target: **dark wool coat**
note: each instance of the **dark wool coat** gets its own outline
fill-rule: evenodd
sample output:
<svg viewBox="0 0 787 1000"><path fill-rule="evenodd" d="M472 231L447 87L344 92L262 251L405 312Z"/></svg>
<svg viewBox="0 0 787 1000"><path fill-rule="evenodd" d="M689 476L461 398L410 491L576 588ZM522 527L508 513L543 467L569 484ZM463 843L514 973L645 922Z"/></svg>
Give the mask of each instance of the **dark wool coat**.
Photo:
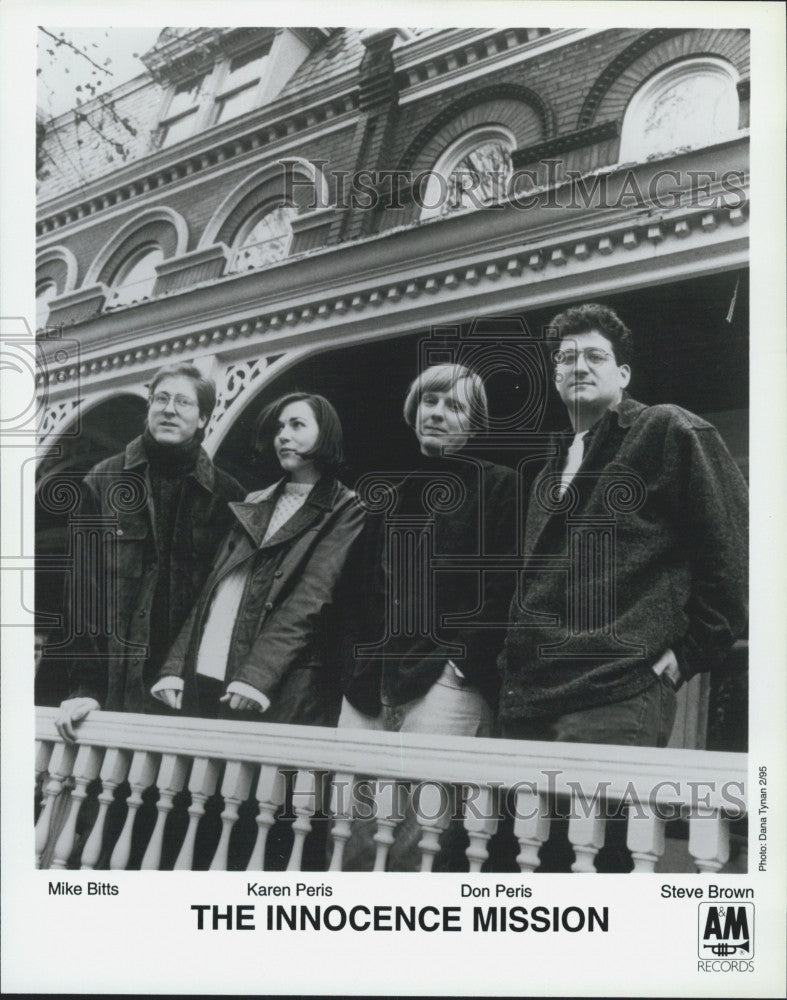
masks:
<svg viewBox="0 0 787 1000"><path fill-rule="evenodd" d="M353 493L335 479L323 478L316 484L301 507L265 542L263 538L284 482L247 498L247 502L230 504L235 523L221 547L213 569L160 674L184 679L183 713L211 716L212 705L200 707L195 679L196 659L208 611L219 583L237 567L248 565L249 571L235 622L226 622L232 631L225 682L243 681L267 696L272 703L260 720L272 722L329 725L336 723L341 692L335 657L331 657L330 616L333 597L353 542L361 531L364 515Z"/></svg>
<svg viewBox="0 0 787 1000"><path fill-rule="evenodd" d="M131 441L124 452L100 462L88 473L82 485L78 518L104 518L114 536L102 548L103 567L96 561L88 579L76 581L82 598L101 603L114 598L114 626L110 637L82 641L84 655L79 655L72 670L72 696L94 696L105 710L139 712L160 710L148 690L161 664L148 663L151 608L159 573L155 510L153 506L147 457L141 436ZM245 495L241 485L215 466L201 447L193 470L185 476L175 520L171 550L169 599L170 621L167 646L179 632L211 568L218 546L228 531L232 518L228 503Z"/></svg>
<svg viewBox="0 0 787 1000"><path fill-rule="evenodd" d="M516 579L516 473L511 469L464 454L421 460L418 470L392 483L393 505L387 511L370 515L352 574L348 574L354 593L342 606L344 611L343 672L346 697L357 709L369 715L378 715L382 704L399 705L424 695L439 677L449 659L492 705L496 705L498 689L496 661L504 639L508 608ZM404 529L409 518L416 518L410 547L398 550L385 534L393 523ZM452 486L441 491L440 483L459 482L459 502L450 500ZM420 561L432 570L428 588L416 568ZM374 655L357 655L359 645L375 646ZM426 518L431 522L430 534L422 526ZM431 634L424 626L431 618Z"/></svg>
<svg viewBox="0 0 787 1000"><path fill-rule="evenodd" d="M500 718L512 720L553 716L633 698L655 681L652 665L669 647L675 651L683 679L721 663L747 620L747 493L745 483L715 427L674 405L645 406L626 397L617 411L609 411L589 433L582 467L562 500L549 487L558 484L570 432L556 439L553 454L533 484L526 521L524 573L520 592L512 602L510 627L500 662L502 673Z"/></svg>

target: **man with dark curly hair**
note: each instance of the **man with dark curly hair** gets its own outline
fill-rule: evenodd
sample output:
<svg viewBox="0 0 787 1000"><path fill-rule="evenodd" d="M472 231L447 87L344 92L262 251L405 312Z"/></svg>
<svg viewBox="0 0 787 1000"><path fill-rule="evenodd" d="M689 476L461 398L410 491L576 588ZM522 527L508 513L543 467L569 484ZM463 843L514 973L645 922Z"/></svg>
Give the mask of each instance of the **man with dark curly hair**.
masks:
<svg viewBox="0 0 787 1000"><path fill-rule="evenodd" d="M499 661L502 677L500 708L501 733L504 737L665 747L674 722L677 689L686 680L721 663L746 625L748 498L744 480L717 431L705 421L676 405L645 406L625 394L631 377L632 333L609 307L589 303L561 312L551 323L557 347L552 356L556 389L567 409L572 430L556 436L551 454L532 487L525 528L525 567L512 606L506 644Z"/></svg>

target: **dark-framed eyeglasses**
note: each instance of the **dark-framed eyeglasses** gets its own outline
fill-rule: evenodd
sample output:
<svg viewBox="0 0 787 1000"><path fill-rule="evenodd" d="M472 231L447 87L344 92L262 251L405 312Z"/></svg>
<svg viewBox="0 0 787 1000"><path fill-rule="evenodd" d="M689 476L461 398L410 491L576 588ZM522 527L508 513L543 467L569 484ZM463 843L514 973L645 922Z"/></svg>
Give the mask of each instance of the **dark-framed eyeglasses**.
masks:
<svg viewBox="0 0 787 1000"><path fill-rule="evenodd" d="M175 409L180 412L187 412L198 406L197 402L189 398L179 394L174 396L168 393L159 392L149 397L149 405L151 409L163 410L172 402Z"/></svg>
<svg viewBox="0 0 787 1000"><path fill-rule="evenodd" d="M580 356L584 358L585 362L592 367L597 367L603 364L609 360L614 360L614 356L600 348L593 347L580 350L555 350L551 356L553 364L557 368L573 368L577 363Z"/></svg>

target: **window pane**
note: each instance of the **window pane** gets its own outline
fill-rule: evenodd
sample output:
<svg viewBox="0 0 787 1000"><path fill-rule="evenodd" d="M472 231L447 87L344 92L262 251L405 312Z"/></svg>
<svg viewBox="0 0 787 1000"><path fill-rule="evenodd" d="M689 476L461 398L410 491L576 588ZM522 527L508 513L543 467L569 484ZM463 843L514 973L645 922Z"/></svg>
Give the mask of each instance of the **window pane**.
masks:
<svg viewBox="0 0 787 1000"><path fill-rule="evenodd" d="M179 84L176 89L171 102L167 110L166 118L168 119L176 117L192 108L196 105L199 95L203 79L203 76L199 78Z"/></svg>
<svg viewBox="0 0 787 1000"><path fill-rule="evenodd" d="M644 142L649 151L668 151L683 145L700 146L728 137L737 130L738 112L736 96L730 80L719 75L700 74L676 81L673 85L662 91L655 100L644 122Z"/></svg>
<svg viewBox="0 0 787 1000"><path fill-rule="evenodd" d="M642 86L629 103L624 116L619 157L621 162L644 159L653 155L661 155L687 148L697 148L734 137L738 133L739 101L735 81L728 67L715 60L693 59L665 69Z"/></svg>
<svg viewBox="0 0 787 1000"><path fill-rule="evenodd" d="M472 144L472 138L457 151L455 159L450 156L450 151L436 166L423 194L424 206L421 218L449 215L453 213L480 207L506 198L509 179L514 171L508 142L502 138L485 138L479 135L476 145Z"/></svg>
<svg viewBox="0 0 787 1000"><path fill-rule="evenodd" d="M195 116L196 108L180 118L173 121L166 125L164 135L161 144L162 148L170 146L190 136L193 132L196 119Z"/></svg>
<svg viewBox="0 0 787 1000"><path fill-rule="evenodd" d="M152 247L134 255L120 268L109 301L111 306L130 304L150 297L157 277L155 269L164 259L163 251L158 247Z"/></svg>
<svg viewBox="0 0 787 1000"><path fill-rule="evenodd" d="M291 220L297 213L295 206L279 206L261 217L236 243L236 251L232 259L230 271L242 271L268 265L282 259L287 256L292 238Z"/></svg>
<svg viewBox="0 0 787 1000"><path fill-rule="evenodd" d="M451 175L451 184L457 195L455 208L475 207L478 201L485 203L500 200L506 193L507 181L513 170L512 160L508 149L499 141L491 141L479 145L462 159L454 169Z"/></svg>
<svg viewBox="0 0 787 1000"><path fill-rule="evenodd" d="M267 45L263 48L254 50L236 57L230 62L229 71L222 85L222 92L226 93L260 78L263 65L271 46Z"/></svg>
<svg viewBox="0 0 787 1000"><path fill-rule="evenodd" d="M256 82L246 88L218 101L218 109L216 122L226 121L252 110L255 106L257 89Z"/></svg>

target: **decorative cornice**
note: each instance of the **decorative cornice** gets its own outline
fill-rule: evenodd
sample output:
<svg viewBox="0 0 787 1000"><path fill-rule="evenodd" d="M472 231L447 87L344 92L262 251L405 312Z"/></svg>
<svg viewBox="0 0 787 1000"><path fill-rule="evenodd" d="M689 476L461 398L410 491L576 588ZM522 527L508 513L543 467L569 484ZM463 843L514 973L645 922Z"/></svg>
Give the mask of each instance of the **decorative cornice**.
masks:
<svg viewBox="0 0 787 1000"><path fill-rule="evenodd" d="M201 27L190 29L164 29L155 45L141 58L154 80L164 85L187 77L202 70L210 70L217 54L234 54L274 36L276 28L259 28Z"/></svg>
<svg viewBox="0 0 787 1000"><path fill-rule="evenodd" d="M222 142L218 142L214 130L208 130L198 136L197 147L179 158L168 150L166 155L155 154L150 157L150 172L144 172L144 161L137 161L124 179L118 179L118 174L113 174L114 183L106 187L107 177L95 185L99 192L37 221L36 232L39 238L84 218L175 184L182 180L257 150L303 131L355 112L358 106L358 89L351 93L345 92L320 103L250 127L247 122L244 131L238 131L236 123L230 130L230 135ZM270 107L263 112L270 115Z"/></svg>
<svg viewBox="0 0 787 1000"><path fill-rule="evenodd" d="M619 133L619 125L617 121L612 120L602 124L560 135L546 141L516 150L512 155L512 160L514 167L520 167L533 162L618 137Z"/></svg>
<svg viewBox="0 0 787 1000"><path fill-rule="evenodd" d="M230 254L229 248L224 243L217 243L162 262L156 268L157 278L152 295L168 294L204 281L220 278L224 274Z"/></svg>
<svg viewBox="0 0 787 1000"><path fill-rule="evenodd" d="M431 46L432 53L408 50L407 55L416 60L406 62L398 67L402 89L412 87L482 61L491 57L529 44L552 32L549 28L506 28L489 31L481 34L477 31L458 39L441 37L439 44Z"/></svg>
<svg viewBox="0 0 787 1000"><path fill-rule="evenodd" d="M101 313L105 306L108 297L109 291L106 285L98 283L83 287L50 300L47 326L56 327L61 324L73 325L84 322Z"/></svg>
<svg viewBox="0 0 787 1000"><path fill-rule="evenodd" d="M294 332L345 321L345 317L392 307L407 309L412 301L432 297L442 292L458 300L463 287L474 294L488 295L503 281L520 285L526 272L538 273L540 282L547 279L551 271L556 278L572 261L583 265L593 257L598 263L617 254L623 264L626 255L639 247L650 246L648 260L659 245L692 237L709 237L723 226L738 227L747 221L748 204L709 209L700 205L688 205L669 212L654 213L653 207L639 206L634 214L616 214L604 223L593 211L587 213L586 223L519 242L515 250L505 248L482 255L476 253L472 263L439 262L408 277L394 276L387 280L369 281L341 292L333 291L298 298L298 304L274 307L243 320L207 325L202 331L163 337L156 343L141 347L107 351L77 365L61 366L47 365L46 384L61 387L84 377L149 364L153 360L229 348L234 342L270 337L290 329ZM350 245L330 251L335 255L354 248ZM463 221L473 220L471 213Z"/></svg>

